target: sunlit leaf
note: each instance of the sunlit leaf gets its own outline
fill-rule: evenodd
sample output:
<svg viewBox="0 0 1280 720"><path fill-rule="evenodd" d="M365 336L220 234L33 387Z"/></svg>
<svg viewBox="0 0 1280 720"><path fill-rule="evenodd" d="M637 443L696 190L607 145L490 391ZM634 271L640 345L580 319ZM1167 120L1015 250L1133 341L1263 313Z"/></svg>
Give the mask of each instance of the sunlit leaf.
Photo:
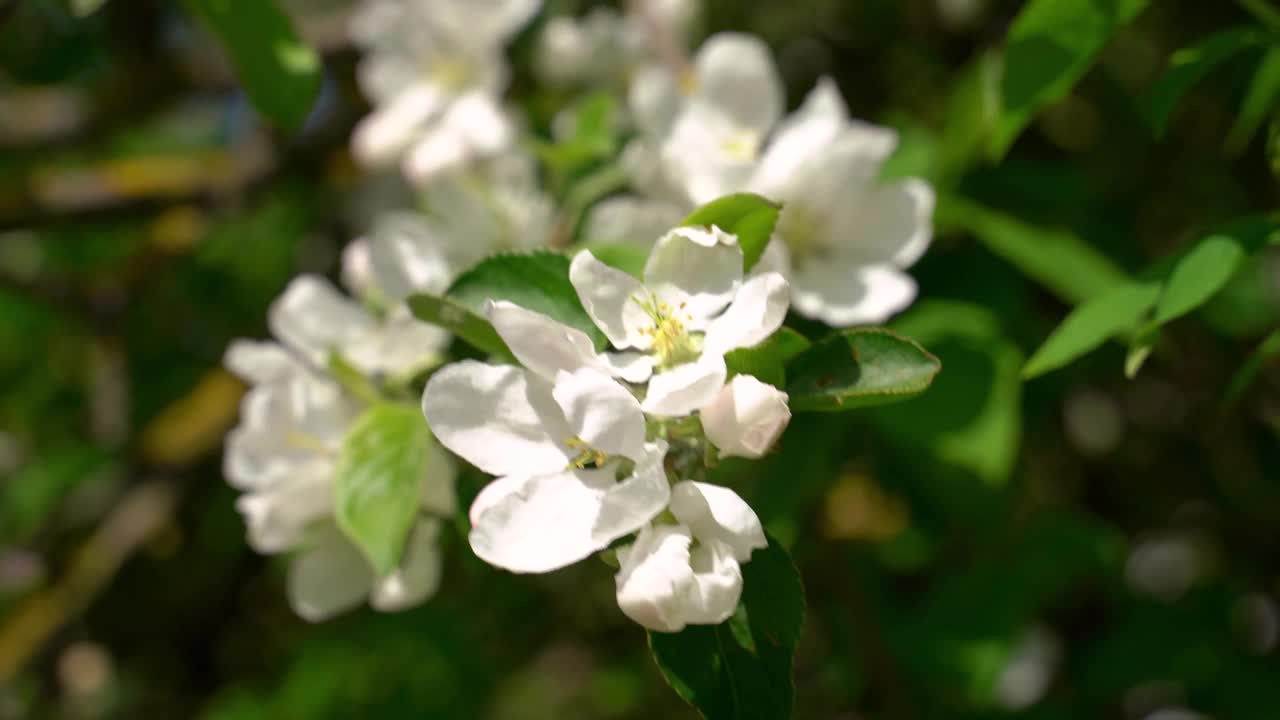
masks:
<svg viewBox="0 0 1280 720"><path fill-rule="evenodd" d="M1108 339L1122 332L1136 329L1137 325L1155 304L1160 294L1160 284L1155 281L1120 285L1081 305L1071 312L1062 323L1033 355L1023 370L1023 377L1032 378L1063 366L1099 346Z"/></svg>
<svg viewBox="0 0 1280 720"><path fill-rule="evenodd" d="M1203 240L1177 262L1168 277L1155 307L1153 324L1160 325L1181 316L1201 305L1212 297L1230 278L1243 262L1245 255L1240 245L1234 238L1223 235L1213 235Z"/></svg>
<svg viewBox="0 0 1280 720"><path fill-rule="evenodd" d="M744 255L744 268L749 270L756 264L768 243L778 219L781 206L758 195L747 193L738 193L716 199L694 210L681 224L687 226L707 226L714 225L725 231L736 235Z"/></svg>
<svg viewBox="0 0 1280 720"><path fill-rule="evenodd" d="M939 360L915 342L884 329L856 329L837 333L817 343L794 359L786 368L791 409L797 411L840 411L904 400L925 391L941 368Z"/></svg>

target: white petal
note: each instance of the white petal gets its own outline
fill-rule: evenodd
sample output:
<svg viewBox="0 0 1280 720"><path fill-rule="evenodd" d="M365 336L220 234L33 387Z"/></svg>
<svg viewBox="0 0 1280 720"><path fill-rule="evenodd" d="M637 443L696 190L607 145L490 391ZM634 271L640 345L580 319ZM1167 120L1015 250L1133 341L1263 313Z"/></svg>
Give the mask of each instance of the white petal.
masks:
<svg viewBox="0 0 1280 720"><path fill-rule="evenodd" d="M767 46L759 38L747 34L726 32L714 35L703 43L695 59L695 69L698 85L696 91L697 96L725 112L739 125L753 129L762 136L770 131L780 116L783 108L784 94L780 75Z"/></svg>
<svg viewBox="0 0 1280 720"><path fill-rule="evenodd" d="M686 229L676 229L660 239L648 259L644 273L645 285L660 301L670 303L676 309L682 302L688 304L683 310L693 317L688 324L697 329L732 300L742 280L743 256L741 249L737 244L718 243L710 247L692 239Z"/></svg>
<svg viewBox="0 0 1280 720"><path fill-rule="evenodd" d="M931 241L934 192L930 184L918 179L907 179L870 188L859 203L852 203L834 219L833 230L844 233L843 242L832 240L831 245L860 258L868 265L887 263L900 268L910 267L925 251Z"/></svg>
<svg viewBox="0 0 1280 720"><path fill-rule="evenodd" d="M584 332L560 323L545 315L524 308L507 301L491 301L487 307L487 317L519 362L541 377L553 381L560 371L572 372L585 367L599 367L600 362L591 340Z"/></svg>
<svg viewBox="0 0 1280 720"><path fill-rule="evenodd" d="M767 547L767 540L757 516L747 503L732 490L718 485L688 481L684 481L673 486L671 493L670 510L679 521L689 527L694 537L705 543L715 541L723 543L731 549L734 558L741 562L747 562L753 550Z"/></svg>
<svg viewBox="0 0 1280 720"><path fill-rule="evenodd" d="M482 559L498 567L521 573L547 572L572 564L609 545L612 541L641 527L664 508L669 498L669 487L662 465L663 452L649 452L636 466L635 473L621 482L615 482L613 466L597 470L566 471L542 475L500 478L478 496L471 512L473 525L470 540L473 551Z"/></svg>
<svg viewBox="0 0 1280 720"><path fill-rule="evenodd" d="M703 353L722 355L733 349L753 346L763 341L775 332L784 320L790 301L790 293L787 281L778 273L768 273L751 277L739 290L734 300L724 313L712 321L705 334Z"/></svg>
<svg viewBox="0 0 1280 720"><path fill-rule="evenodd" d="M592 206L584 223L583 237L590 243L620 243L649 247L670 228L678 224L685 214L683 209L672 203L628 195L621 195L604 199Z"/></svg>
<svg viewBox="0 0 1280 720"><path fill-rule="evenodd" d="M498 152L512 143L514 131L511 122L502 111L494 97L485 92L474 91L457 98L451 105L443 121L450 127L456 130L470 148L480 155L488 155Z"/></svg>
<svg viewBox="0 0 1280 720"><path fill-rule="evenodd" d="M607 375L593 369L581 369L574 373L562 372L558 374L552 393L564 414L574 435L593 449L634 459L640 456L645 440L645 419L639 403L632 394Z"/></svg>
<svg viewBox="0 0 1280 720"><path fill-rule="evenodd" d="M639 281L624 272L600 262L590 251L585 250L576 254L570 266L569 277L585 309L597 326L601 329L617 349L646 348L651 344L651 340L638 332L637 321L632 318L632 313L639 309L633 299L646 297L645 290Z"/></svg>
<svg viewBox="0 0 1280 720"><path fill-rule="evenodd" d="M308 621L317 622L354 608L361 604L369 593L374 579L373 572L358 549L333 526L321 534L313 546L299 554L290 565L287 583L290 603L297 615Z"/></svg>
<svg viewBox="0 0 1280 720"><path fill-rule="evenodd" d="M833 327L845 327L863 324L881 324L893 315L910 305L916 294L916 284L911 277L890 266L859 267L847 258L836 258L828 262L809 262L795 273L792 286L793 304L798 313L824 322Z"/></svg>
<svg viewBox="0 0 1280 720"><path fill-rule="evenodd" d="M689 530L683 526L662 525L642 530L635 543L618 551L621 567L615 578L619 606L627 616L648 629L663 632L678 632L690 624L717 624L726 620L735 612L741 595L742 577L738 564L724 546L716 543L704 544L690 552L691 540Z"/></svg>
<svg viewBox="0 0 1280 720"><path fill-rule="evenodd" d="M423 411L431 430L443 445L485 472L493 475L532 474L561 470L572 458L563 442L573 435L552 395L550 384L520 368L487 364L468 360L446 366L433 375L423 391Z"/></svg>
<svg viewBox="0 0 1280 720"><path fill-rule="evenodd" d="M400 566L389 575L376 581L370 596L370 604L374 609L384 612L400 611L420 604L435 594L439 587L443 568L443 559L438 542L441 523L438 519L418 519L406 545Z"/></svg>
<svg viewBox="0 0 1280 720"><path fill-rule="evenodd" d="M636 124L641 132L651 138L658 138L666 135L676 115L681 102L681 94L671 73L666 67L655 65L642 67L632 78L628 93L628 104Z"/></svg>
<svg viewBox="0 0 1280 720"><path fill-rule="evenodd" d="M377 218L369 239L369 263L372 269L374 281L386 300L399 301L416 292L442 293L453 278L454 273L445 251L445 239L435 232L425 216L415 212L390 212Z"/></svg>
<svg viewBox="0 0 1280 720"><path fill-rule="evenodd" d="M244 517L247 526L249 543L258 553L271 554L291 549L301 541L309 524L330 514L333 507L331 484L333 473L332 462L318 459L297 465L288 477L266 489L244 495L237 500L236 508Z"/></svg>
<svg viewBox="0 0 1280 720"><path fill-rule="evenodd" d="M342 351L343 344L352 338L370 330L374 325L373 318L359 306L343 295L328 280L312 275L303 275L294 279L269 309L268 322L273 334L286 345L301 353L315 366L326 368L331 351Z"/></svg>
<svg viewBox="0 0 1280 720"><path fill-rule="evenodd" d="M398 94L388 103L377 108L357 125L352 136L352 152L361 163L371 166L385 166L398 160L416 140L425 128L427 122L442 108L443 98L438 88L432 85L418 84Z"/></svg>
<svg viewBox="0 0 1280 720"><path fill-rule="evenodd" d="M380 326L348 342L344 349L346 359L357 369L368 375L386 375L396 379L406 379L440 363L451 336L440 328L417 320L405 305L397 305L389 313Z"/></svg>
<svg viewBox="0 0 1280 720"><path fill-rule="evenodd" d="M746 188L755 167L764 135L756 130L738 125L721 110L706 103L694 101L677 116L671 132L662 143L660 152L663 171L682 192L687 202L696 205L708 202L718 197Z"/></svg>
<svg viewBox="0 0 1280 720"><path fill-rule="evenodd" d="M451 516L457 509L457 498L456 489L457 467L452 458L438 444L433 443L427 470L423 478L420 494L420 507L428 513L440 516Z"/></svg>
<svg viewBox="0 0 1280 720"><path fill-rule="evenodd" d="M642 353L604 353L599 356L603 368L611 375L622 379L628 382L637 384L646 382L652 374L655 359L650 355Z"/></svg>
<svg viewBox="0 0 1280 720"><path fill-rule="evenodd" d="M450 171L460 168L472 158L471 149L464 134L458 128L442 124L437 124L429 128L424 128L420 139L406 155L402 164L402 170L407 178L416 185L421 186Z"/></svg>
<svg viewBox="0 0 1280 720"><path fill-rule="evenodd" d="M687 414L711 402L725 382L727 372L723 357L718 355L705 355L696 362L683 364L665 372L656 374L650 379L646 397L642 403L643 410L649 414L663 416L678 416Z"/></svg>
<svg viewBox="0 0 1280 720"><path fill-rule="evenodd" d="M768 197L783 197L789 195L800 168L812 163L821 162L830 146L848 122L848 111L838 89L830 78L824 76L809 94L800 108L781 123L763 155L750 183L751 189Z"/></svg>
<svg viewBox="0 0 1280 720"><path fill-rule="evenodd" d="M253 384L260 384L301 372L302 368L298 363L281 345L271 341L234 340L227 349L224 358L224 364L229 370L243 380Z"/></svg>
<svg viewBox="0 0 1280 720"><path fill-rule="evenodd" d="M701 423L707 437L718 450L720 456L761 457L772 447L789 422L791 415L787 402L787 394L749 375L737 375L723 388L712 402L700 409Z"/></svg>
<svg viewBox="0 0 1280 720"><path fill-rule="evenodd" d="M365 238L359 238L347 244L342 253L340 274L343 286L352 294L364 298L376 296L378 292L372 264L369 241Z"/></svg>

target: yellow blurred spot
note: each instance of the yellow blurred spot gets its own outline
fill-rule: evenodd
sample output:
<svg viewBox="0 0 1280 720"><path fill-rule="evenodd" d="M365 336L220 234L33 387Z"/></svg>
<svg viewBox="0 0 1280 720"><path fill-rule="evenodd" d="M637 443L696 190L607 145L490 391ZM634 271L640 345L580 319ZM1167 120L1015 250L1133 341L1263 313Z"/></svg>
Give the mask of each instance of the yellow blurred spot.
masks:
<svg viewBox="0 0 1280 720"><path fill-rule="evenodd" d="M909 523L909 511L905 503L899 498L886 494L874 480L866 475L849 473L841 477L828 493L825 499L822 523L823 534L829 539L881 541L894 537L905 530Z"/></svg>
<svg viewBox="0 0 1280 720"><path fill-rule="evenodd" d="M206 226L204 213L198 208L192 205L180 205L160 213L150 225L150 241L153 246L167 253L178 254L193 248L204 233Z"/></svg>
<svg viewBox="0 0 1280 720"><path fill-rule="evenodd" d="M222 441L223 436L236 420L240 400L245 390L244 384L225 370L218 368L207 373L187 395L173 402L156 416L143 431L141 439L142 454L150 462L163 465L177 465L184 464L216 448Z"/></svg>

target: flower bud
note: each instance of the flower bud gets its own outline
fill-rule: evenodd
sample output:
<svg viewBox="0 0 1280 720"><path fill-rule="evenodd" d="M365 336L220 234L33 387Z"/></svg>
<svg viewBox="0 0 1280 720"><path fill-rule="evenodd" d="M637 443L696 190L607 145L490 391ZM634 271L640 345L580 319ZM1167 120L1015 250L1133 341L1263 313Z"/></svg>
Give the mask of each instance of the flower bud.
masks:
<svg viewBox="0 0 1280 720"><path fill-rule="evenodd" d="M737 375L723 387L717 396L700 411L702 425L706 435L719 451L721 456L760 457L769 450L787 425L791 416L787 403L788 395L750 375Z"/></svg>

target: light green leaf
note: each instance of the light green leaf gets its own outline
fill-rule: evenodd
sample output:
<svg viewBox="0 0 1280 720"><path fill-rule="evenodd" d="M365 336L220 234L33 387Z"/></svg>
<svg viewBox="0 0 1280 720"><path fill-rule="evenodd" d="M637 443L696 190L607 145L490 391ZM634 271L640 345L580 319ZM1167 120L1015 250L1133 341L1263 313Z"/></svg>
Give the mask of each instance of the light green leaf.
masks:
<svg viewBox="0 0 1280 720"><path fill-rule="evenodd" d="M254 0L250 2L231 2L227 0L184 0L185 7L202 21L222 42L246 92L256 108L278 125L289 130L297 130L303 125L321 86L321 62L319 56L299 39L290 21L273 0Z"/></svg>
<svg viewBox="0 0 1280 720"><path fill-rule="evenodd" d="M590 244L586 247L600 262L623 271L638 279L642 278L643 272L649 253L649 249L636 244L622 243Z"/></svg>
<svg viewBox="0 0 1280 720"><path fill-rule="evenodd" d="M812 345L806 338L790 328L782 327L767 339L754 347L737 349L726 354L725 360L730 376L741 374L753 375L760 380L783 389L786 383L785 366L793 358L808 349Z"/></svg>
<svg viewBox="0 0 1280 720"><path fill-rule="evenodd" d="M795 650L803 623L805 602L800 576L788 554L771 535L768 547L754 552L749 562L742 565L743 593L738 611L732 619L715 626L690 626L676 634L649 632L649 645L656 663L670 686L708 720L784 720L791 717L794 689L792 673Z"/></svg>
<svg viewBox="0 0 1280 720"><path fill-rule="evenodd" d="M993 253L1003 258L1066 302L1073 304L1083 302L1127 281L1128 275L1108 258L1076 235L1068 231L1040 228L956 196L940 196L936 217L939 228L961 228L971 233Z"/></svg>
<svg viewBox="0 0 1280 720"><path fill-rule="evenodd" d="M513 359L511 352L486 318L448 298L425 294L416 294L407 299L407 303L414 316L423 321L444 328L472 346L489 354L508 359Z"/></svg>
<svg viewBox="0 0 1280 720"><path fill-rule="evenodd" d="M1235 156L1241 154L1246 148L1264 119L1276 106L1277 101L1280 97L1280 47L1271 47L1263 56L1255 72L1239 114L1229 133L1225 142L1225 148L1229 154Z"/></svg>
<svg viewBox="0 0 1280 720"><path fill-rule="evenodd" d="M1001 85L1002 117L992 141L991 152L994 157L1001 157L1038 111L1048 104L1062 98L1088 69L1097 54L1118 29L1132 20L1147 6L1147 0L1031 0L1022 9L1010 29L1006 45L1003 79Z"/></svg>
<svg viewBox="0 0 1280 720"><path fill-rule="evenodd" d="M1218 66L1247 49L1259 46L1265 42L1267 35L1255 27L1239 27L1216 32L1197 45L1179 50L1172 55L1168 68L1149 91L1147 100L1149 120L1157 135L1162 135L1165 131L1170 117L1179 100L1192 87Z"/></svg>
<svg viewBox="0 0 1280 720"><path fill-rule="evenodd" d="M590 337L599 349L607 340L585 311L568 277L569 259L563 255L546 250L520 254L511 253L492 256L480 262L457 278L446 293L448 297L483 318L487 300L506 300L529 310L541 313L564 324L582 331Z"/></svg>
<svg viewBox="0 0 1280 720"><path fill-rule="evenodd" d="M941 178L944 182L956 180L978 160L984 156L1000 117L1000 82L1002 71L1002 57L997 51L988 51L979 55L961 71L948 99L939 161Z"/></svg>
<svg viewBox="0 0 1280 720"><path fill-rule="evenodd" d="M681 224L685 226L705 226L714 225L725 231L736 235L744 255L744 269L749 270L756 264L768 243L778 219L781 205L752 193L738 193L719 198L694 210Z"/></svg>
<svg viewBox="0 0 1280 720"><path fill-rule="evenodd" d="M1161 325L1187 313L1206 302L1228 281L1244 260L1245 254L1239 243L1233 238L1225 235L1211 235L1200 242L1177 262L1168 276L1156 305L1153 321L1153 325Z"/></svg>
<svg viewBox="0 0 1280 720"><path fill-rule="evenodd" d="M1023 371L1024 378L1032 378L1063 366L1099 346L1109 338L1122 332L1133 330L1155 304L1160 294L1160 284L1156 282L1135 282L1118 286L1074 309L1029 360Z"/></svg>
<svg viewBox="0 0 1280 720"><path fill-rule="evenodd" d="M385 404L372 407L363 414L347 433L339 453L334 485L335 517L340 528L364 552L379 575L387 575L398 567L405 544L419 511L419 497L424 480L436 464L439 451L422 414L417 407Z"/></svg>
<svg viewBox="0 0 1280 720"><path fill-rule="evenodd" d="M915 342L884 329L856 329L837 333L817 343L793 360L787 367L789 403L792 411L840 411L903 400L926 391L941 368L939 360Z"/></svg>

